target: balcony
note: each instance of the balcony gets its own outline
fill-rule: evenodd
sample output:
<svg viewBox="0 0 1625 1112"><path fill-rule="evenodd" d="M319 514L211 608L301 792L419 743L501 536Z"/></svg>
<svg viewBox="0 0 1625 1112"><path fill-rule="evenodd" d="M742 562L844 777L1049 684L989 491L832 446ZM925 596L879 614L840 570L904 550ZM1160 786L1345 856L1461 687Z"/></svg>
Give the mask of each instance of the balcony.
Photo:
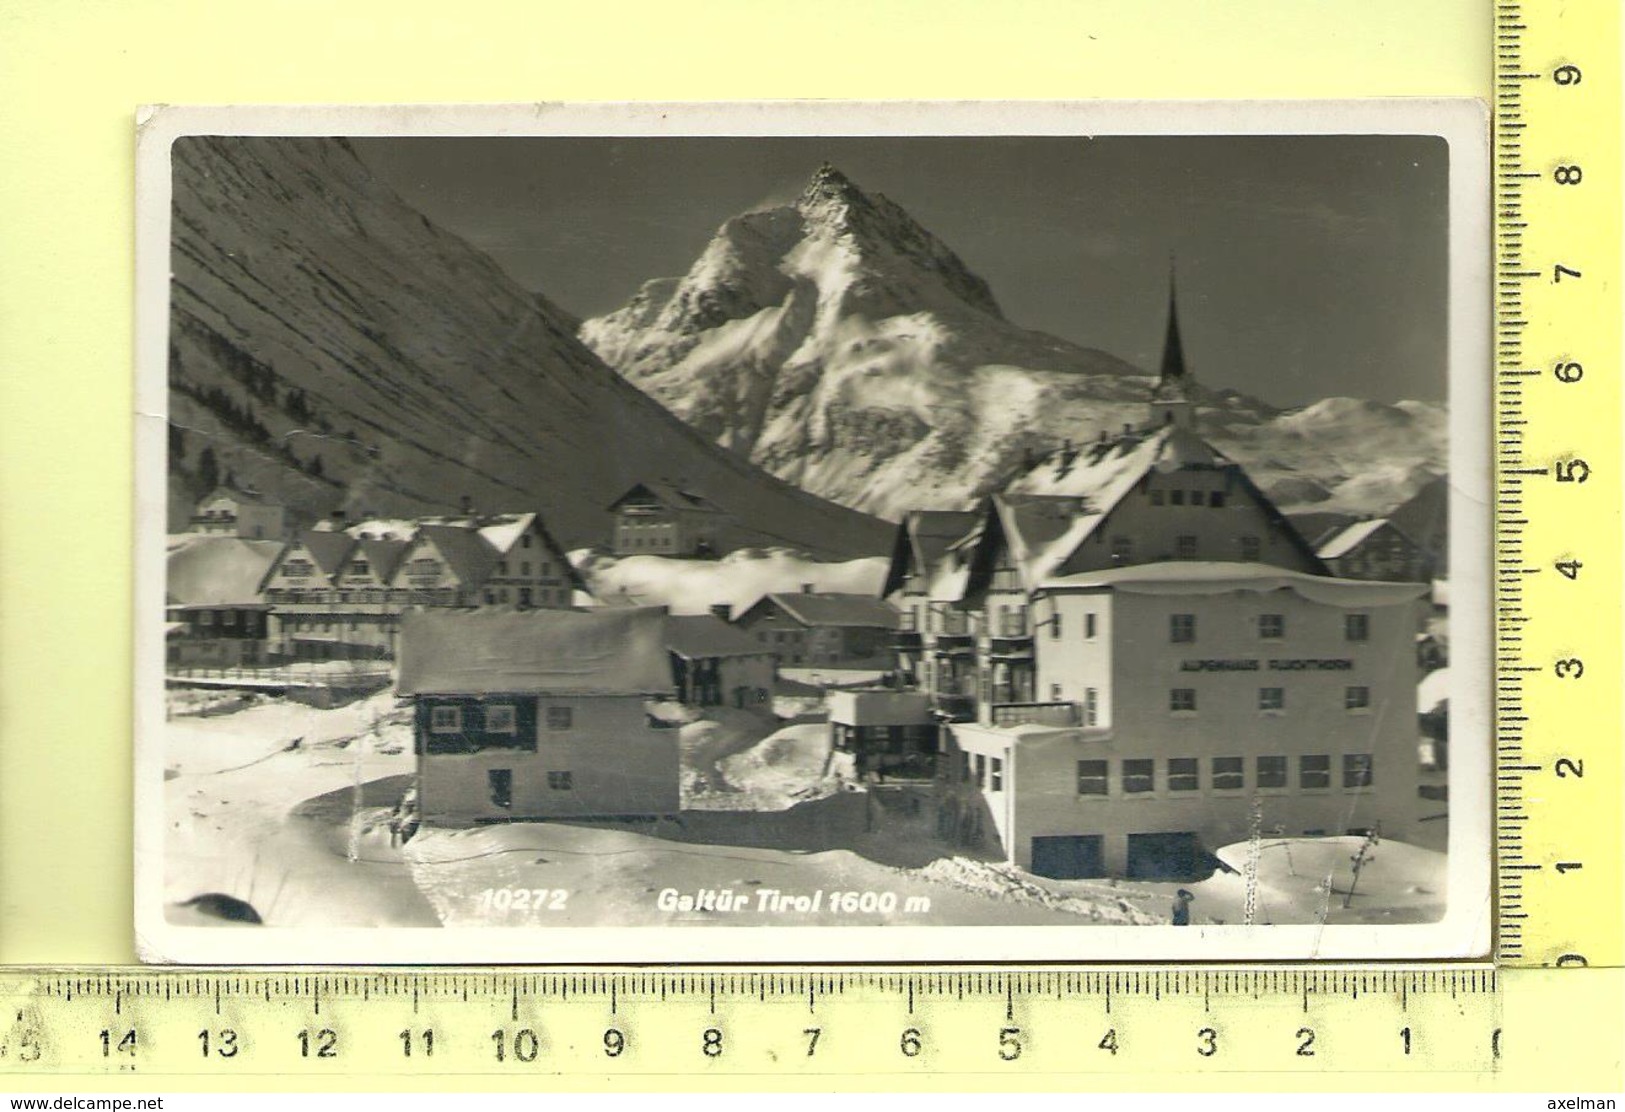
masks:
<svg viewBox="0 0 1625 1112"><path fill-rule="evenodd" d="M1031 634L997 635L988 637L988 654L991 659L1004 660L1032 660L1034 651L1033 638Z"/></svg>
<svg viewBox="0 0 1625 1112"><path fill-rule="evenodd" d="M975 636L969 632L959 633L939 633L934 637L934 651L937 656L973 656L975 651Z"/></svg>
<svg viewBox="0 0 1625 1112"><path fill-rule="evenodd" d="M972 722L976 719L977 699L974 695L937 694L932 697L932 711L940 719L951 722Z"/></svg>
<svg viewBox="0 0 1625 1112"><path fill-rule="evenodd" d="M1082 725L1081 706L1074 702L1045 702L1041 703L1012 703L994 704L990 706L990 723L995 726L1040 725L1059 727L1074 727Z"/></svg>
<svg viewBox="0 0 1625 1112"><path fill-rule="evenodd" d="M894 652L903 653L917 654L921 651L922 643L922 636L920 632L900 630L893 632L890 647Z"/></svg>

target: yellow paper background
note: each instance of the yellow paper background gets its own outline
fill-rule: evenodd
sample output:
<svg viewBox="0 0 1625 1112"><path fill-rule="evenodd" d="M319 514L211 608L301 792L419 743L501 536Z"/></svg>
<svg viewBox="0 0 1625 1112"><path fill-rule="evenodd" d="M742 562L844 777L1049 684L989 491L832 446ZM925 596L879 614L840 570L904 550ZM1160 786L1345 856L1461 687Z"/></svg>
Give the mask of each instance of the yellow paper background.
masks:
<svg viewBox="0 0 1625 1112"><path fill-rule="evenodd" d="M1295 0L978 3L967 0L665 3L411 2L267 3L11 0L0 7L0 589L0 963L132 962L130 690L133 112L143 103L388 103L795 98L910 99L1488 96L1491 11L1485 0L1374 0L1308 4Z"/></svg>

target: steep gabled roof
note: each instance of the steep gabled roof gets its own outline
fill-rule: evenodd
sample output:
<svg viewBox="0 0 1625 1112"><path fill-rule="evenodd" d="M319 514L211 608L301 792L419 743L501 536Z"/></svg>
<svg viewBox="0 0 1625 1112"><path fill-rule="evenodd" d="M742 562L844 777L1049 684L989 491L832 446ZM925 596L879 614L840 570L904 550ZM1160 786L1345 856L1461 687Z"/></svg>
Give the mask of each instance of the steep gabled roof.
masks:
<svg viewBox="0 0 1625 1112"><path fill-rule="evenodd" d="M899 619L897 611L885 601L869 595L803 592L799 593L770 593L746 610L736 622L765 604L776 605L798 623L809 627L822 626L896 629Z"/></svg>
<svg viewBox="0 0 1625 1112"><path fill-rule="evenodd" d="M367 538L359 541L359 549L369 563L372 574L382 582L387 583L394 575L401 559L410 546L410 542L404 540Z"/></svg>
<svg viewBox="0 0 1625 1112"><path fill-rule="evenodd" d="M417 540L431 542L441 554L461 583L466 587L477 588L483 583L497 562L497 551L474 529L450 525L435 525L427 524L420 527Z"/></svg>
<svg viewBox="0 0 1625 1112"><path fill-rule="evenodd" d="M1317 555L1322 559L1336 559L1351 552L1376 534L1386 529L1396 534L1408 543L1414 545L1407 534L1387 518L1376 518L1352 523L1340 529L1331 530L1316 543Z"/></svg>
<svg viewBox="0 0 1625 1112"><path fill-rule="evenodd" d="M768 650L738 628L712 615L695 615L672 616L667 619L666 642L669 651L690 660L714 657L736 657L766 655Z"/></svg>
<svg viewBox="0 0 1625 1112"><path fill-rule="evenodd" d="M408 610L401 619L398 691L400 695L443 694L451 695L538 694L596 696L664 696L673 692L672 676L665 644L665 611L657 607L583 612L556 610Z"/></svg>
<svg viewBox="0 0 1625 1112"><path fill-rule="evenodd" d="M301 532L297 540L310 554L318 569L328 576L335 575L356 543L355 539L342 531L324 531L311 529Z"/></svg>
<svg viewBox="0 0 1625 1112"><path fill-rule="evenodd" d="M721 509L698 493L683 490L663 480L646 480L636 484L607 507L612 512L619 509L621 505L641 493L650 497L671 509L689 512L722 513Z"/></svg>
<svg viewBox="0 0 1625 1112"><path fill-rule="evenodd" d="M950 511L916 510L908 513L897 528L888 574L880 593L884 597L901 588L912 572L929 580L953 543L963 538L980 521L981 511Z"/></svg>
<svg viewBox="0 0 1625 1112"><path fill-rule="evenodd" d="M539 514L532 512L515 514L503 514L481 519L477 531L501 558L512 552L522 536L529 532L539 537L543 548L561 564L565 575L576 590L587 590L586 581L570 562L567 555L546 527Z"/></svg>

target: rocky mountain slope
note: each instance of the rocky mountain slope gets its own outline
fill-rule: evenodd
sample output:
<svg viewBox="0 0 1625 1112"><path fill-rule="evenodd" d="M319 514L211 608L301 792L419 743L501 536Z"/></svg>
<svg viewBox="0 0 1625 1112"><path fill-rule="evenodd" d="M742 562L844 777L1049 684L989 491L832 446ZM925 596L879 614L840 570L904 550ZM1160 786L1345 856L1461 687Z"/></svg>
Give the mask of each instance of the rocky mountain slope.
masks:
<svg viewBox="0 0 1625 1112"><path fill-rule="evenodd" d="M1108 354L1017 327L1004 317L988 285L896 203L865 191L827 164L814 175L795 204L746 213L725 222L685 276L648 281L626 306L581 324L580 338L628 379L714 441L746 454L773 473L828 498L887 517L915 507L957 508L1004 484L1026 456L1144 421L1151 377ZM1285 506L1376 513L1397 505L1443 468L1443 408L1416 402L1393 406L1336 398L1288 414L1233 392L1207 393L1202 430L1221 448L1247 464Z"/></svg>
<svg viewBox="0 0 1625 1112"><path fill-rule="evenodd" d="M609 527L605 506L637 480L661 477L701 492L739 518L736 543L789 545L820 555L855 555L884 550L883 523L801 492L695 432L607 367L576 339L576 321L509 279L492 260L429 221L374 178L343 139L183 138L174 147L170 377L170 528L183 524L191 500L220 479L280 497L305 521L340 508L384 516L454 511L466 495L480 510L540 510L565 545L600 542Z"/></svg>

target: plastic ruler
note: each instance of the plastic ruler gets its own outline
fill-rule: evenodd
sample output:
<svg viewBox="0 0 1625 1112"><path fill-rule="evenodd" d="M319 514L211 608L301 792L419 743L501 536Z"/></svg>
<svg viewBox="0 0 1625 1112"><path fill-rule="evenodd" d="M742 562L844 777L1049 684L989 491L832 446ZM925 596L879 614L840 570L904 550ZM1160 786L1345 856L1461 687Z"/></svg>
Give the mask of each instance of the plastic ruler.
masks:
<svg viewBox="0 0 1625 1112"><path fill-rule="evenodd" d="M1338 1078L1343 1087L1618 1089L1625 978L1621 971L1625 774L1622 770L1621 657L1620 12L1614 0L1500 0L1495 5L1494 177L1496 233L1495 493L1497 966L1449 967L723 970L15 971L0 974L0 1083L92 1089L337 1087L416 1088L826 1086L845 1076L872 1088L1291 1088L1312 1074Z"/></svg>

